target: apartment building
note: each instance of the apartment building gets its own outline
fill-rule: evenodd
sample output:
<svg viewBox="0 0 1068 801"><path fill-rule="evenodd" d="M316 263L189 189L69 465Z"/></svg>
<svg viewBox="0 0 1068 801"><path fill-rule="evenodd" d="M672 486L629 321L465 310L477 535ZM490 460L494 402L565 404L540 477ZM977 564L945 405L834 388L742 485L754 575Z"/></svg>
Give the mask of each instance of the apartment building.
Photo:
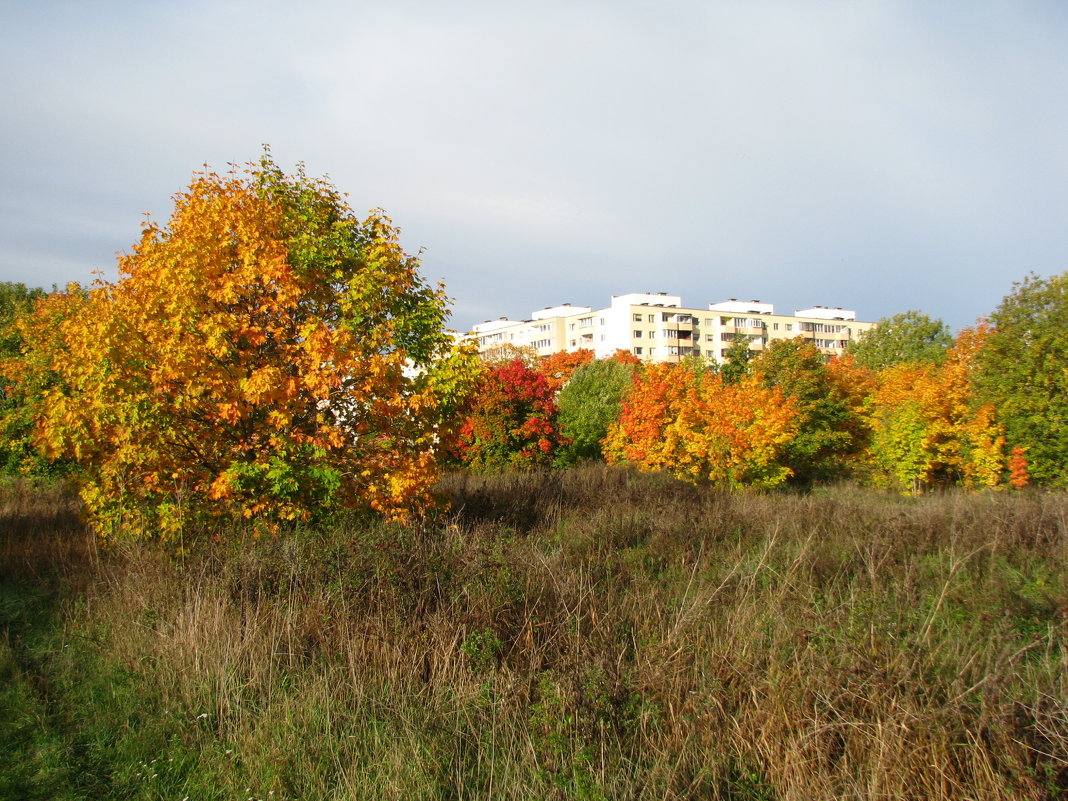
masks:
<svg viewBox="0 0 1068 801"><path fill-rule="evenodd" d="M874 323L856 321L855 311L821 306L798 310L792 315L775 314L774 304L733 299L698 308L683 307L681 297L664 293L632 293L612 297L610 306L601 309L565 304L533 312L529 320L500 319L476 324L469 335L477 340L482 353L504 352L511 347L528 349L540 355L583 349L593 350L599 358L609 356L617 350L626 350L646 361L675 362L694 355L721 363L730 344L742 338L752 351L761 351L773 340L803 337L827 355L838 355Z"/></svg>

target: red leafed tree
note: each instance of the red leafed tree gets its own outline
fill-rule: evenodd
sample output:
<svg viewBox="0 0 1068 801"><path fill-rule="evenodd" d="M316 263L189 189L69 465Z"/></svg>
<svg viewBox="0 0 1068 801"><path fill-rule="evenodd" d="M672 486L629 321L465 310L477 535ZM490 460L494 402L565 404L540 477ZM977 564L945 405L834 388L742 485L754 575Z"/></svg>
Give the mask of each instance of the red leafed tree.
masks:
<svg viewBox="0 0 1068 801"><path fill-rule="evenodd" d="M544 375L527 367L520 358L489 368L479 388L473 395L467 413L460 427L457 450L460 461L475 471L488 471L511 467L523 468L549 464L561 439L556 424L555 392Z"/></svg>
<svg viewBox="0 0 1068 801"><path fill-rule="evenodd" d="M1008 461L1008 466L1010 473L1009 484L1015 489L1022 489L1030 483L1030 478L1027 461L1024 448L1017 446L1012 449L1010 457Z"/></svg>

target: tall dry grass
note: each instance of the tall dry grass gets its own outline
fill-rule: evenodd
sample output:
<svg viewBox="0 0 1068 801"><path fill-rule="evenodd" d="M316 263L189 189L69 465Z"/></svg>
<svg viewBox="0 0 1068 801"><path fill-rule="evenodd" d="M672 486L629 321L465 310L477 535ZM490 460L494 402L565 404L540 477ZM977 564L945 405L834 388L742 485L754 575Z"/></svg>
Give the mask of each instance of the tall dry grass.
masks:
<svg viewBox="0 0 1068 801"><path fill-rule="evenodd" d="M803 495L731 495L625 471L591 467L551 474L449 475L440 488L453 507L445 517L409 531L356 517L275 540L248 540L203 548L182 560L158 548L131 544L107 553L83 572L92 583L72 596L45 666L50 687L68 708L71 750L96 777L88 786L128 797L264 798L903 799L1054 799L1068 793L1068 580L1068 498L1060 494L943 494L913 500L844 487ZM39 553L40 560L82 558L56 544ZM4 556L22 552L10 536Z"/></svg>

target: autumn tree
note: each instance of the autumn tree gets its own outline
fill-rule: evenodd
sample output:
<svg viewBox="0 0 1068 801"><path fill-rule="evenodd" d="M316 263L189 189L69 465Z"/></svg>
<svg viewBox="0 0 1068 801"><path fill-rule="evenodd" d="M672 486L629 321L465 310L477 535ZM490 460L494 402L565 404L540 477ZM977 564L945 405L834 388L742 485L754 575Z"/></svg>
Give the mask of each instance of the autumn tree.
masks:
<svg viewBox="0 0 1068 801"><path fill-rule="evenodd" d="M938 364L943 361L949 348L953 342L953 336L947 325L940 319L933 319L916 309L878 320L873 328L861 334L858 340L850 343L846 352L855 358L858 364L876 371L896 364L917 362Z"/></svg>
<svg viewBox="0 0 1068 801"><path fill-rule="evenodd" d="M994 405L1004 426L1008 443L1026 452L1027 468L1033 482L1068 487L1068 272L1048 278L1031 275L1017 284L990 317L991 331L977 357L976 386L979 399Z"/></svg>
<svg viewBox="0 0 1068 801"><path fill-rule="evenodd" d="M546 377L552 390L557 392L568 383L576 369L593 361L595 356L594 351L587 349L581 349L574 351L560 351L539 359L536 366L537 371Z"/></svg>
<svg viewBox="0 0 1068 801"><path fill-rule="evenodd" d="M509 362L489 366L470 398L462 418L455 453L461 463L476 471L490 471L508 468L526 468L550 464L561 441L556 425L555 393L544 375L530 368L520 358Z"/></svg>
<svg viewBox="0 0 1068 801"><path fill-rule="evenodd" d="M786 480L792 472L782 459L785 449L796 434L795 405L778 387L764 387L753 375L729 385L715 372L686 365L650 364L637 373L630 391L622 402L619 420L610 426L602 448L609 463L630 463L643 470L663 471L695 483L708 483L731 488L776 486Z"/></svg>
<svg viewBox="0 0 1068 801"><path fill-rule="evenodd" d="M9 379L0 374L0 471L13 472L18 470L36 472L41 470L44 463L37 455L31 445L33 423L26 405L17 395ZM44 290L37 288L27 288L24 284L11 282L0 282L0 362L11 363L21 358L24 341L15 320L27 314L45 295Z"/></svg>
<svg viewBox="0 0 1068 801"><path fill-rule="evenodd" d="M610 425L618 419L623 397L630 389L636 365L611 358L594 361L579 367L557 397L559 428L568 443L562 447L558 463L571 464L584 460L598 459L602 457L601 443L606 436Z"/></svg>
<svg viewBox="0 0 1068 801"><path fill-rule="evenodd" d="M904 490L919 491L933 484L960 484L976 487L992 487L1002 482L1006 468L1004 431L997 418L993 404L975 402L973 383L976 356L981 350L988 331L983 326L962 331L942 364L915 362L894 365L878 373L877 386L869 401L872 427L871 452L874 463L888 484Z"/></svg>
<svg viewBox="0 0 1068 801"><path fill-rule="evenodd" d="M52 457L71 457L85 468L82 494L92 520L103 534L120 531L169 535L183 530L190 521L223 516L253 519L262 525L307 518L319 510L342 506L366 506L392 517L403 517L428 502L436 474L435 450L449 434L455 408L466 392L472 355L453 349L443 327L447 302L441 288L427 284L418 272L418 260L400 249L398 231L380 211L361 221L326 180L286 175L267 156L243 173L197 175L188 190L176 196L173 215L165 226L148 221L136 246L119 260L119 280L95 285L85 297L47 304L19 324L29 367L13 379L36 409L36 445ZM33 397L33 375L53 376L39 397Z"/></svg>
<svg viewBox="0 0 1068 801"><path fill-rule="evenodd" d="M831 379L824 356L812 343L800 338L789 340L776 340L749 365L753 375L765 388L778 388L786 396L795 400L797 433L787 446L785 458L796 481L804 483L838 477L842 474L846 458L864 448L856 414L857 406L846 394L844 385Z"/></svg>

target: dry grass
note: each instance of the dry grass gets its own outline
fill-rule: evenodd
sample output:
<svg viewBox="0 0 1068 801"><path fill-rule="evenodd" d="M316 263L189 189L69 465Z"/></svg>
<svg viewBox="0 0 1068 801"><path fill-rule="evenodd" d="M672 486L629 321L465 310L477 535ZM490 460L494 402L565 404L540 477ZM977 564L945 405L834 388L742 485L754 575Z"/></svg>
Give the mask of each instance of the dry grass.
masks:
<svg viewBox="0 0 1068 801"><path fill-rule="evenodd" d="M843 487L805 495L730 495L620 470L583 468L561 473L447 477L441 488L453 511L418 530L404 530L357 518L283 538L207 547L180 561L158 548L129 545L87 566L81 546L51 544L30 524L5 540L5 559L78 565L92 585L73 593L42 670L69 710L70 748L108 791L122 797L268 798L735 799L1054 799L1068 793L1068 622L1068 498L1059 494L946 494L910 500ZM85 541L68 530L55 540Z"/></svg>

